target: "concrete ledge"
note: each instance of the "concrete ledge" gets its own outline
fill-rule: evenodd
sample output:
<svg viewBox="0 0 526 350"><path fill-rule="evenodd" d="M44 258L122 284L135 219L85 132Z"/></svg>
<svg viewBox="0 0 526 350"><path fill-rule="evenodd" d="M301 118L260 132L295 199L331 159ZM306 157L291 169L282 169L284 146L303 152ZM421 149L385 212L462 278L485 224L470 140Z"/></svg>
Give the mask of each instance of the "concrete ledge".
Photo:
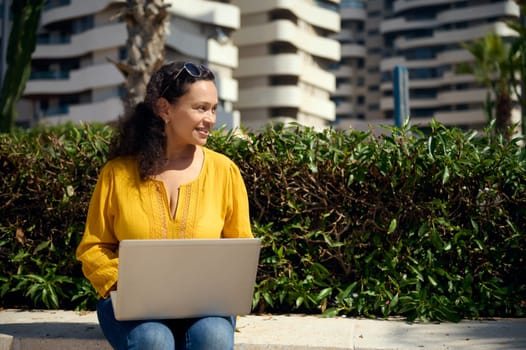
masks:
<svg viewBox="0 0 526 350"><path fill-rule="evenodd" d="M401 320L382 320L335 318L322 318L314 316L292 315L281 315L263 316L248 315L239 318L236 336L236 350L338 350L346 349L361 350L443 350L447 349L478 350L526 350L526 319L507 319L476 321L463 321L459 323L421 324L410 324ZM111 350L100 329L94 312L82 313L70 311L40 311L0 310L0 350L96 350Z"/></svg>
<svg viewBox="0 0 526 350"><path fill-rule="evenodd" d="M3 333L4 338L0 337L0 350L16 350L37 349L41 350L62 349L87 349L99 349L110 350L112 349L105 339L98 325L95 313L79 313L71 311L32 311L4 310L0 312L0 334ZM8 343L11 342L10 348Z"/></svg>
<svg viewBox="0 0 526 350"><path fill-rule="evenodd" d="M0 334L0 350L11 350L13 346L13 341L14 337L10 335L4 334Z"/></svg>

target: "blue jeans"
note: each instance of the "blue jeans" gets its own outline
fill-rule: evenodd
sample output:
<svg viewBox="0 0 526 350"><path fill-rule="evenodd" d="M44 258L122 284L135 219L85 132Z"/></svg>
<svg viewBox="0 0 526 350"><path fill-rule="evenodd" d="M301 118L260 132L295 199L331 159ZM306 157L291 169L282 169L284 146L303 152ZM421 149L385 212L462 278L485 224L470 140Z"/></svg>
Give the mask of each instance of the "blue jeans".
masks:
<svg viewBox="0 0 526 350"><path fill-rule="evenodd" d="M100 326L105 336L114 349L119 350L129 349L146 350L172 350L176 349L195 350L232 350L234 346L235 317L207 317L191 319L130 321L119 321L115 319L111 298L101 299L97 302L97 314Z"/></svg>

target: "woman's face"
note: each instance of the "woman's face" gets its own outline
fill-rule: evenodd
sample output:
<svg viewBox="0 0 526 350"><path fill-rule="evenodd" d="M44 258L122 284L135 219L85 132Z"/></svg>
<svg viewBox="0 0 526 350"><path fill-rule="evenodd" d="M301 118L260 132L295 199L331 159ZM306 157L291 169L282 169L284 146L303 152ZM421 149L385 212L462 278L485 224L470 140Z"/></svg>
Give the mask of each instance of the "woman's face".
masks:
<svg viewBox="0 0 526 350"><path fill-rule="evenodd" d="M205 145L210 132L216 121L216 111L218 103L218 96L216 87L213 81L203 80L199 80L189 85L189 89L187 93L179 98L177 102L173 104L169 104L167 109L166 114L163 118L166 122L166 130L168 147L192 145Z"/></svg>

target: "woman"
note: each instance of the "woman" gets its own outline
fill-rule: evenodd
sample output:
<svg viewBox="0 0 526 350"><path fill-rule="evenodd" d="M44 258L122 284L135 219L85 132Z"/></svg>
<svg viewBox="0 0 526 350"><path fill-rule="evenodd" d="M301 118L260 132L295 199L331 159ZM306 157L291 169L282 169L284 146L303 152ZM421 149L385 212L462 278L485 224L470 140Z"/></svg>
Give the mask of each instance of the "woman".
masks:
<svg viewBox="0 0 526 350"><path fill-rule="evenodd" d="M248 200L245 186L237 166L227 157L203 147L216 120L218 97L213 74L206 66L176 62L162 66L152 77L148 84L145 100L120 122L119 131L111 144L109 160L102 169L90 203L84 235L77 249L77 257L82 263L83 271L101 297L96 305L100 325L107 339L115 349L233 349L235 321L233 317L207 317L196 319L153 321L117 321L114 316L109 292L117 288L118 254L119 241L127 239L252 238L249 217Z"/></svg>

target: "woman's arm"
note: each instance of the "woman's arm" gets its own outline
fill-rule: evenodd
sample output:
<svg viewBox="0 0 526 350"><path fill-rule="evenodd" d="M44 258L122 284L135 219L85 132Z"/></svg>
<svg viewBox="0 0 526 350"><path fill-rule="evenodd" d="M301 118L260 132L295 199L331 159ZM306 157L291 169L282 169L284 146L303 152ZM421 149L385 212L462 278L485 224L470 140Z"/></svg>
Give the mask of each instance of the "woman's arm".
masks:
<svg viewBox="0 0 526 350"><path fill-rule="evenodd" d="M252 238L253 236L251 229L248 198L246 187L238 167L233 163L231 164L229 177L230 183L229 199L230 205L226 216L222 235L226 238Z"/></svg>
<svg viewBox="0 0 526 350"><path fill-rule="evenodd" d="M92 284L101 297L105 297L116 283L118 275L118 242L113 229L114 209L112 203L112 196L114 193L114 182L113 173L109 167L105 166L102 170L90 201L84 234L80 243L76 251L77 258L82 264L82 270L85 276Z"/></svg>

